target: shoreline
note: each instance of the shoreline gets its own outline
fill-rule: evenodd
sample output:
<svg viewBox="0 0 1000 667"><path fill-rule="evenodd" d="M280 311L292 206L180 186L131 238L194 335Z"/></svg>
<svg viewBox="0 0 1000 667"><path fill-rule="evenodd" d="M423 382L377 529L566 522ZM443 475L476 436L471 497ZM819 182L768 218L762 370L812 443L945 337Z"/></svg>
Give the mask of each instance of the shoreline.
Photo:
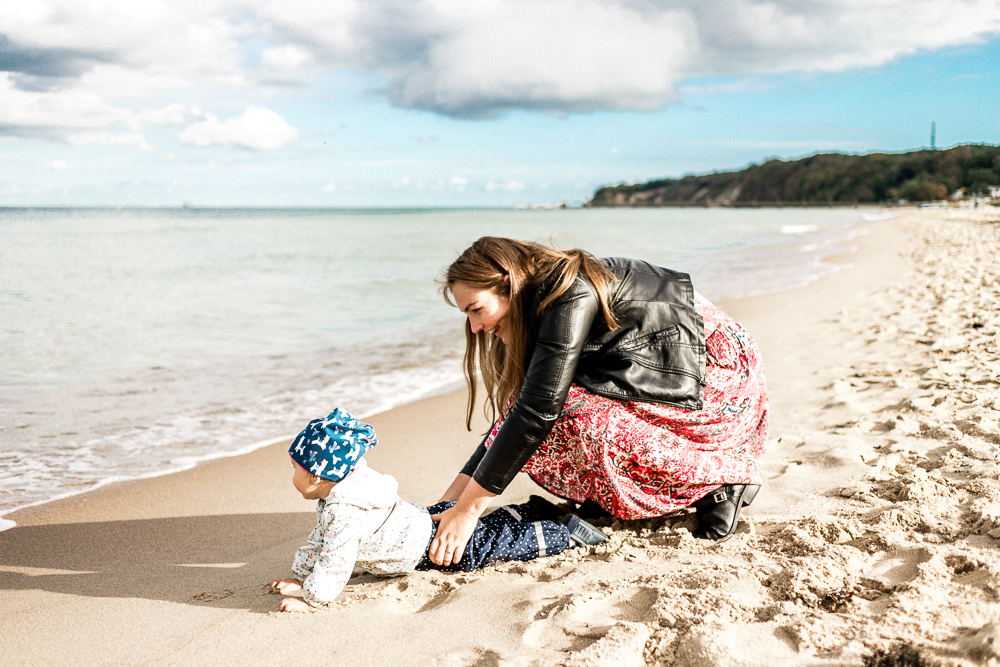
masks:
<svg viewBox="0 0 1000 667"><path fill-rule="evenodd" d="M284 443L289 443L298 433L291 433L255 442L238 449L202 457L191 457L190 461L176 467L133 477L113 477L97 481L82 490L72 491L44 500L33 502L6 510L0 510L0 533L16 526L16 522L7 517L18 512L98 491L110 485L135 482L182 473L211 462L250 454L258 450ZM454 389L455 383L450 383L429 391L415 399L404 399L398 404L389 403L391 407L380 409L372 413L359 416L360 419L367 419L374 415L390 412L404 406L443 395L462 393L465 389Z"/></svg>
<svg viewBox="0 0 1000 667"><path fill-rule="evenodd" d="M871 651L905 644L948 667L1000 660L1000 611L994 601L1000 586L1000 508L1000 468L995 455L1000 398L996 341L1000 319L982 291L1000 294L1000 276L992 259L1000 246L1000 226L953 220L947 212L912 212L901 219L870 225L871 233L857 238L850 267L803 288L719 304L748 328L763 352L771 397L770 447L762 468L765 484L732 540L716 545L691 538L689 514L637 522L604 521L609 543L527 563L504 564L461 575L421 572L394 579L355 576L333 610L300 615L276 613L279 596L265 594L263 586L286 569L314 523L314 506L291 489L285 447L278 443L241 456L212 460L181 473L127 482L12 513L19 526L0 535L0 651L11 664L271 665L299 652L303 636L321 639L335 665L673 665L677 667L859 665ZM374 469L397 477L403 499L424 503L435 500L479 441L464 429L462 392L417 401L371 417L381 441L366 457ZM497 503L523 499L538 488L521 474Z"/></svg>

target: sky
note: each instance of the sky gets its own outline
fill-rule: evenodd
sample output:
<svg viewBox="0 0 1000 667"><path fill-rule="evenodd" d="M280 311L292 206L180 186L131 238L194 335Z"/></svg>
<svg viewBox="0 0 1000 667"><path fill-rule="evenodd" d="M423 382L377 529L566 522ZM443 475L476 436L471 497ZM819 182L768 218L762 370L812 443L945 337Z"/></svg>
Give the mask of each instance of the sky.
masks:
<svg viewBox="0 0 1000 667"><path fill-rule="evenodd" d="M930 147L930 123L935 122L937 148L966 143L1000 143L1000 0L31 0L0 0L0 206L276 206L349 207L501 206L587 201L599 186L742 168L769 158L793 159L821 152L895 152Z"/></svg>

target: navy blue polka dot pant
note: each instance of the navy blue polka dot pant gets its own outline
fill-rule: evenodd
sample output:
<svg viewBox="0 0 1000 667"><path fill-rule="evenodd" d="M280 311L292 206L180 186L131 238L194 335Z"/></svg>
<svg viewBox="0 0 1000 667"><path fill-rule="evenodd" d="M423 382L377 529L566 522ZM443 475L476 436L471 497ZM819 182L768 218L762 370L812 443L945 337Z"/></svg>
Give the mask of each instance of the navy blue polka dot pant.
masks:
<svg viewBox="0 0 1000 667"><path fill-rule="evenodd" d="M517 560L525 561L560 553L572 545L567 527L549 520L542 520L528 504L503 506L480 519L459 563L448 566L439 566L430 561L426 553L415 569L420 570L437 570L449 572L468 571L496 562ZM432 516L454 506L455 501L442 501L428 508ZM433 522L431 541L436 534L439 522Z"/></svg>

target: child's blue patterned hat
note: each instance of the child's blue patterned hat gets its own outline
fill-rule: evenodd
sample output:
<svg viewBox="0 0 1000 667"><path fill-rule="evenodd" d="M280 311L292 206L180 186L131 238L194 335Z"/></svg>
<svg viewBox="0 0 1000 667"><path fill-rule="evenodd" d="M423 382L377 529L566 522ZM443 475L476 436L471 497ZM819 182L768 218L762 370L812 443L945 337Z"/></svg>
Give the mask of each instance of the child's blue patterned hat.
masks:
<svg viewBox="0 0 1000 667"><path fill-rule="evenodd" d="M359 421L347 412L337 408L324 419L315 419L295 438L288 452L294 461L309 472L322 478L336 482L343 480L354 468L368 450L377 444L377 438L373 426Z"/></svg>

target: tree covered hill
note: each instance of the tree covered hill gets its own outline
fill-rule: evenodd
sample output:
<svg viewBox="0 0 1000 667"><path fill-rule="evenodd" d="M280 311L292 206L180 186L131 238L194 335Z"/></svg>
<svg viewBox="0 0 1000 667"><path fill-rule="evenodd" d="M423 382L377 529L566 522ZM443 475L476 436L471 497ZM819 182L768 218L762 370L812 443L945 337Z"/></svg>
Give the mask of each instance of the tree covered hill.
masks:
<svg viewBox="0 0 1000 667"><path fill-rule="evenodd" d="M991 186L1000 186L1000 146L972 144L942 150L923 150L899 154L876 153L864 155L820 154L792 161L773 159L740 171L686 176L682 178L657 180L642 184L610 186L599 189L587 206L716 206L864 204L887 202L941 200L961 189L968 195L989 193Z"/></svg>

